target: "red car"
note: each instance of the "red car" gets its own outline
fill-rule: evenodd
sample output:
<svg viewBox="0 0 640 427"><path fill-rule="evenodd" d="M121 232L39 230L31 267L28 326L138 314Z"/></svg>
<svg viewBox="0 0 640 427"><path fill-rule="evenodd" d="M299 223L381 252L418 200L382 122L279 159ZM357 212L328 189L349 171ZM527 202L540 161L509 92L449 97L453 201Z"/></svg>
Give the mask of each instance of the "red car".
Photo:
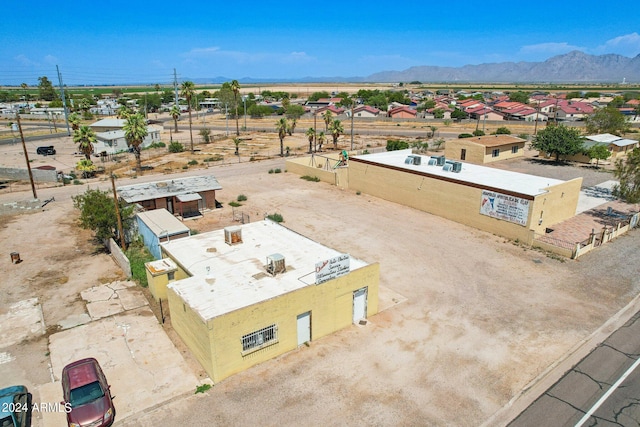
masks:
<svg viewBox="0 0 640 427"><path fill-rule="evenodd" d="M115 412L110 391L110 387L98 362L95 358L86 358L72 363L64 367L62 374L62 383L64 404L71 409L67 412L67 420L69 427L101 427L110 426L114 423Z"/></svg>

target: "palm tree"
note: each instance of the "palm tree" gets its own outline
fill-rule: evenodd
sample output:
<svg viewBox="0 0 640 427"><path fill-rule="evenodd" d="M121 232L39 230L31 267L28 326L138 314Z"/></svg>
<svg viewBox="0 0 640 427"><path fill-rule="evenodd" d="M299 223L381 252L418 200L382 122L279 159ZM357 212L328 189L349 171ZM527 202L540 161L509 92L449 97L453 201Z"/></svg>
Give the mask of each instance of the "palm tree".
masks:
<svg viewBox="0 0 640 427"><path fill-rule="evenodd" d="M333 140L334 148L337 148L337 141L339 137L344 131L344 129L340 120L336 119L329 125L329 130L332 136Z"/></svg>
<svg viewBox="0 0 640 427"><path fill-rule="evenodd" d="M288 134L291 136L294 132L297 125L297 120L296 118L292 118L290 124L290 125L288 128Z"/></svg>
<svg viewBox="0 0 640 427"><path fill-rule="evenodd" d="M316 131L315 130L313 127L310 127L306 132L306 136L308 137L309 145L309 154L313 153L313 143Z"/></svg>
<svg viewBox="0 0 640 427"><path fill-rule="evenodd" d="M71 125L74 132L78 130L80 127L80 115L74 112L68 116L68 120Z"/></svg>
<svg viewBox="0 0 640 427"><path fill-rule="evenodd" d="M117 112L117 118L120 119L127 119L129 115L133 113L133 112L128 106L123 104L124 105L121 105Z"/></svg>
<svg viewBox="0 0 640 427"><path fill-rule="evenodd" d="M322 151L322 146L326 139L325 133L321 131L318 135L317 137L318 145L318 150L316 151Z"/></svg>
<svg viewBox="0 0 640 427"><path fill-rule="evenodd" d="M79 151L82 152L87 160L90 160L90 157L94 150L94 145L93 145L96 141L96 136L94 131L88 126L81 126L79 129L74 131L73 140L74 142L79 144Z"/></svg>
<svg viewBox="0 0 640 427"><path fill-rule="evenodd" d="M236 137L232 139L235 145L235 155L239 155L239 145L242 141L242 139Z"/></svg>
<svg viewBox="0 0 640 427"><path fill-rule="evenodd" d="M137 165L136 171L142 173L141 162L141 146L148 133L146 120L141 113L136 113L128 116L125 124L123 128L128 147L131 147L135 156Z"/></svg>
<svg viewBox="0 0 640 427"><path fill-rule="evenodd" d="M178 126L177 121L181 114L180 107L179 109L178 105L174 104L170 110L170 114L174 121L174 129L175 133L178 133Z"/></svg>
<svg viewBox="0 0 640 427"><path fill-rule="evenodd" d="M325 113L322 114L322 117L325 123L325 132L328 132L329 130L329 126L332 121L332 114L330 110L326 110Z"/></svg>
<svg viewBox="0 0 640 427"><path fill-rule="evenodd" d="M195 93L195 86L193 82L189 81L186 81L182 83L181 91L181 95L186 99L188 107L189 119L189 127L190 135L191 151L193 154L194 150L192 130L192 122L191 105L191 101Z"/></svg>
<svg viewBox="0 0 640 427"><path fill-rule="evenodd" d="M231 84L231 88L234 94L235 107L236 129L236 135L239 136L239 126L238 122L239 118L238 113L238 103L237 99L240 88L240 83L236 80L232 80Z"/></svg>
<svg viewBox="0 0 640 427"><path fill-rule="evenodd" d="M277 130L280 141L280 156L284 158L284 150L283 141L287 133L288 124L286 119L287 118L283 117L276 123L276 130Z"/></svg>

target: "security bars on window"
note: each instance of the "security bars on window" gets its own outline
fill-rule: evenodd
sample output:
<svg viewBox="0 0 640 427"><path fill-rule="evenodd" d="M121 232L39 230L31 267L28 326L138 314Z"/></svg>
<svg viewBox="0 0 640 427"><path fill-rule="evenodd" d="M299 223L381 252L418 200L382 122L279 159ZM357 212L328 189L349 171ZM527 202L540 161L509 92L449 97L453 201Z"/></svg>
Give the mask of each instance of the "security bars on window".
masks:
<svg viewBox="0 0 640 427"><path fill-rule="evenodd" d="M275 324L243 336L241 341L242 341L243 352L253 349L258 349L266 346L277 341L277 326Z"/></svg>

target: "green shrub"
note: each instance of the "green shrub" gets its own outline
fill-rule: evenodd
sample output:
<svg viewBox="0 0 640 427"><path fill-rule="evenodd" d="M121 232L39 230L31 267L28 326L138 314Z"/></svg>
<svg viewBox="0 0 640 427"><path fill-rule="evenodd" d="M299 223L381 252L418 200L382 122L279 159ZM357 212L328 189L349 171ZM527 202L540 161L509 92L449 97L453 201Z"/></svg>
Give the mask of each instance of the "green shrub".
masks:
<svg viewBox="0 0 640 427"><path fill-rule="evenodd" d="M276 168L274 171L274 173L279 174L277 173L281 173L281 169L280 168Z"/></svg>
<svg viewBox="0 0 640 427"><path fill-rule="evenodd" d="M301 176L300 178L305 180L314 182L318 182L321 180L318 177L314 176L313 177L308 175L303 175L305 176Z"/></svg>
<svg viewBox="0 0 640 427"><path fill-rule="evenodd" d="M155 259L153 256L144 245L138 242L132 242L125 254L129 260L132 273L132 277L137 283L143 287L148 287L145 265L144 264Z"/></svg>
<svg viewBox="0 0 640 427"><path fill-rule="evenodd" d="M214 155L216 156L206 158L202 161L205 162L213 162L220 161L224 159L224 156L223 156L219 154Z"/></svg>
<svg viewBox="0 0 640 427"><path fill-rule="evenodd" d="M231 201L230 203L229 201L229 205L233 207L237 207L242 206L241 204L235 201Z"/></svg>
<svg viewBox="0 0 640 427"><path fill-rule="evenodd" d="M179 153L185 151L184 147L181 143L177 142L172 142L169 144L168 151L171 153Z"/></svg>
<svg viewBox="0 0 640 427"><path fill-rule="evenodd" d="M189 166L197 165L198 163L198 161L194 159L195 160L190 160L188 163Z"/></svg>
<svg viewBox="0 0 640 427"><path fill-rule="evenodd" d="M469 138L473 137L473 134L466 133L462 133L458 135L458 138L462 139L463 138Z"/></svg>
<svg viewBox="0 0 640 427"><path fill-rule="evenodd" d="M274 173L274 169L270 169L268 172L269 174L273 174Z"/></svg>
<svg viewBox="0 0 640 427"><path fill-rule="evenodd" d="M496 129L496 132L494 133L499 134L505 134L510 135L511 133L511 131L506 127L499 127L500 128Z"/></svg>
<svg viewBox="0 0 640 427"><path fill-rule="evenodd" d="M211 385L209 384L203 384L196 387L196 390L194 394L203 393L211 388Z"/></svg>
<svg viewBox="0 0 640 427"><path fill-rule="evenodd" d="M409 148L409 143L405 141L399 140L387 140L387 144L386 147L387 151L393 151L407 149Z"/></svg>
<svg viewBox="0 0 640 427"><path fill-rule="evenodd" d="M73 182L74 185L82 185L82 182L80 180L76 179L74 179Z"/></svg>
<svg viewBox="0 0 640 427"><path fill-rule="evenodd" d="M246 201L247 199L247 197L245 195L241 194L237 196L237 201L239 202Z"/></svg>
<svg viewBox="0 0 640 427"><path fill-rule="evenodd" d="M189 166L187 165L183 165L182 168L184 170L188 169Z"/></svg>
<svg viewBox="0 0 640 427"><path fill-rule="evenodd" d="M485 136L485 132L481 130L478 129L473 132L473 136Z"/></svg>
<svg viewBox="0 0 640 427"><path fill-rule="evenodd" d="M280 223L284 221L284 220L281 214L277 213L275 213L267 216L267 218L275 222Z"/></svg>
<svg viewBox="0 0 640 427"><path fill-rule="evenodd" d="M162 148L166 146L165 143L161 142L155 142L151 144L145 149Z"/></svg>

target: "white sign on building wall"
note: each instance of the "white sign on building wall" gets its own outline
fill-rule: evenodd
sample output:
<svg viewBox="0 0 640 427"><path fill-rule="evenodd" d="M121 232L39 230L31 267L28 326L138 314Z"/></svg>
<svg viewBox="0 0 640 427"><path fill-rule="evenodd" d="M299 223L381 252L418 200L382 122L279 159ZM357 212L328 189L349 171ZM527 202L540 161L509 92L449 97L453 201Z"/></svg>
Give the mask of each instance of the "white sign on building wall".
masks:
<svg viewBox="0 0 640 427"><path fill-rule="evenodd" d="M344 275L348 274L350 270L350 258L349 254L344 254L316 263L315 270L315 282L317 285Z"/></svg>
<svg viewBox="0 0 640 427"><path fill-rule="evenodd" d="M529 200L486 190L482 190L480 213L484 215L518 224L524 226L527 224L529 208Z"/></svg>

